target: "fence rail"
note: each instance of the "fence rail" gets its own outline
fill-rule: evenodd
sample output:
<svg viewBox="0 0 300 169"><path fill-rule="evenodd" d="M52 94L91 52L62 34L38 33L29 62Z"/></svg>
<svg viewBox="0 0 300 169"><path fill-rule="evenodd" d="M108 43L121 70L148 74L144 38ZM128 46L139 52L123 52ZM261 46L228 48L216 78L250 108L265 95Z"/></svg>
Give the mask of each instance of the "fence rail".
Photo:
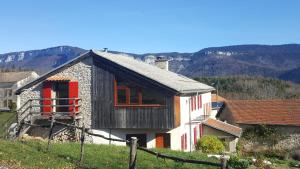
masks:
<svg viewBox="0 0 300 169"><path fill-rule="evenodd" d="M110 138L103 136L105 135L98 134L91 132L91 129L87 128L85 128L84 124L82 127L71 124L60 122L53 119L55 118L51 118L51 124L49 125L40 125L23 122L21 123L21 127L19 127L19 130L21 130L22 126L25 125L33 127L51 128L50 129L47 148L49 151L50 147L50 142L53 138L52 133L54 126L58 125L62 125L64 126L81 130L80 145L80 163L84 162L83 161L84 153L84 148L85 134L92 135L90 136L100 137L107 140L121 142L129 143L130 147L129 162L129 169L135 169L137 149L143 151L147 153L155 156L158 158L168 159L177 162L196 164L207 165L219 167L222 169L226 169L227 167L227 163L226 159L222 156L220 163L217 163L199 160L187 159L169 155L153 151L144 147L139 146L137 143L137 138L133 136L130 140L118 139ZM20 134L20 131L16 132Z"/></svg>

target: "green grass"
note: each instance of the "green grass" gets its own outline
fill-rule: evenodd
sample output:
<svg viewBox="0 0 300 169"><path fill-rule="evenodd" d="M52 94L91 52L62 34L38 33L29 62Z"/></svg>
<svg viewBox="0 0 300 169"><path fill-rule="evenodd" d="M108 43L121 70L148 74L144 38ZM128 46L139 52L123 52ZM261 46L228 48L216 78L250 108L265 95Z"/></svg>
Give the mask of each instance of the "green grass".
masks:
<svg viewBox="0 0 300 169"><path fill-rule="evenodd" d="M3 161L13 160L20 163L22 167L31 168L66 168L68 167L73 168L100 168L104 169L108 168L119 169L128 167L129 148L124 146L103 145L85 144L84 163L79 167L78 162L80 154L80 145L77 143L52 143L50 151L46 151L47 142L33 141L8 141L0 140L0 162ZM179 162L175 162L171 160L157 158L154 156L138 150L137 157L137 169L155 169L166 168L187 169L202 168L213 169L217 167L203 165L185 164ZM156 150L167 154L185 158L202 160L216 162L220 162L213 158L209 158L204 154L198 152L188 153L177 151L173 151L165 149Z"/></svg>
<svg viewBox="0 0 300 169"><path fill-rule="evenodd" d="M0 139L5 133L5 132L11 123L15 121L15 115L16 117L15 113L9 112L0 112ZM8 124L7 125L7 126L4 125Z"/></svg>

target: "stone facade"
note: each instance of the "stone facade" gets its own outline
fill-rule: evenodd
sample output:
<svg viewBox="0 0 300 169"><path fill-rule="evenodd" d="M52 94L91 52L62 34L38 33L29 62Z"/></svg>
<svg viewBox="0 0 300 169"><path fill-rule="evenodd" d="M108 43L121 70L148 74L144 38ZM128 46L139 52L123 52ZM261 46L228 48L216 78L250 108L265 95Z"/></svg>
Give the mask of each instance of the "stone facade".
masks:
<svg viewBox="0 0 300 169"><path fill-rule="evenodd" d="M68 77L75 80L76 81L78 81L79 94L78 94L80 99L81 97L81 102L78 102L82 105L79 109L82 115L84 124L88 128L92 127L91 126L91 114L92 108L91 101L92 97L91 93L92 89L91 90L92 80L92 66L93 62L92 57L88 57L75 64L60 71L59 73L55 74L55 76L59 76ZM22 92L18 97L18 103L19 101L18 108L19 108L24 104L30 99L37 99L42 98L42 87L43 85L44 84L40 83ZM41 110L38 108L34 110L38 112Z"/></svg>

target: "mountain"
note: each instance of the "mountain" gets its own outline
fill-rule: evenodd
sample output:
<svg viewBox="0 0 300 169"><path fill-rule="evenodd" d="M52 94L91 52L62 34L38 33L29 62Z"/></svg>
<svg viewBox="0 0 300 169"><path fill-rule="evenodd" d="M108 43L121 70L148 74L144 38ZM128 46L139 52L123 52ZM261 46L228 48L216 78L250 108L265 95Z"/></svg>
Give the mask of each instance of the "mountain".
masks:
<svg viewBox="0 0 300 169"><path fill-rule="evenodd" d="M44 73L72 59L77 56L86 51L86 50L77 47L65 46L58 46L60 47L56 47L39 50L34 50L18 52L14 52L5 54L0 54L0 68L3 69L28 69L37 71L40 74Z"/></svg>
<svg viewBox="0 0 300 169"><path fill-rule="evenodd" d="M286 72L280 75L279 78L287 81L294 81L292 82L300 83L300 67L293 69Z"/></svg>
<svg viewBox="0 0 300 169"><path fill-rule="evenodd" d="M181 53L175 52L138 54L121 52L119 51L108 51L115 53L120 53L149 63L153 63L156 57L163 57L170 60L170 70L190 77L232 76L238 76L243 75L254 76L275 77L300 83L297 74L293 73L300 69L300 44L287 44L285 45L241 45L218 47L214 47L206 48L194 53ZM40 74L60 65L86 51L87 50L76 47L66 46L60 46L46 49L9 53L0 55L0 68L5 69L17 68L34 69Z"/></svg>
<svg viewBox="0 0 300 169"><path fill-rule="evenodd" d="M290 44L288 45L276 45L272 46L266 45L242 45L222 47L216 47L203 49L198 52L194 53L191 59L190 64L182 71L180 73L190 76L194 77L205 76L218 76L239 75L262 76L272 77L276 77L286 71L299 67L300 63L300 45L296 44Z"/></svg>

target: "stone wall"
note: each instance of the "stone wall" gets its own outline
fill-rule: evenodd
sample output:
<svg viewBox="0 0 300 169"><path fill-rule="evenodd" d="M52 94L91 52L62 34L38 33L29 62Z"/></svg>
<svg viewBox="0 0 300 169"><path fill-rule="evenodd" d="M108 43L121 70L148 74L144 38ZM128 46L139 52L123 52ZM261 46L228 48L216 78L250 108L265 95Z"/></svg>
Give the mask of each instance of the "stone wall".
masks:
<svg viewBox="0 0 300 169"><path fill-rule="evenodd" d="M79 97L83 100L79 103L81 103L81 107L79 109L83 116L84 122L86 127L89 128L91 127L91 113L92 109L91 100L92 92L91 94L92 74L92 66L93 62L92 57L87 57L81 61L71 66L66 68L60 72L54 75L57 76L61 76L68 77L74 79L74 81L78 81L79 87ZM18 97L18 99L20 103L18 109L30 99L34 99L36 98L38 99L42 97L41 92L42 94L42 83L40 83L22 92ZM35 111L40 111L40 109L36 107Z"/></svg>

